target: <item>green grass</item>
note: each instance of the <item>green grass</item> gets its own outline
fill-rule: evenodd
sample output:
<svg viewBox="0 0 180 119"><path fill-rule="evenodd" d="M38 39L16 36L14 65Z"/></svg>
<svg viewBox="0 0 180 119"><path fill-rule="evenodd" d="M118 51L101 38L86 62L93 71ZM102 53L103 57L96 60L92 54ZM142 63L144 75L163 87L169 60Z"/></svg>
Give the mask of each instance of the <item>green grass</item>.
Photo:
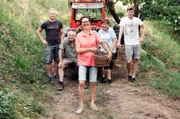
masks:
<svg viewBox="0 0 180 119"><path fill-rule="evenodd" d="M157 89L161 90L162 92L174 98L180 98L180 51L180 47L179 43L174 39L178 37L175 34L175 37L170 29L168 30L162 31L163 25L159 22L158 21L148 22L146 21L145 23L147 27L147 33L146 37L145 42L142 46L143 49L148 52L147 54L143 54L141 60L142 60L139 64L140 69L140 73L142 73L142 76L139 76L144 78L151 83L150 84L150 85ZM166 65L164 66L162 65L157 62L158 61L154 59L151 57L155 57L159 60L161 61ZM159 24L158 26L156 25Z"/></svg>
<svg viewBox="0 0 180 119"><path fill-rule="evenodd" d="M67 0L62 1L58 2L55 0L47 1L49 0L25 0L21 1L7 0L1 0L0 3L0 118L5 119L34 118L38 118L39 116L46 115L46 110L43 104L51 100L48 94L44 91L46 87L42 84L42 80L45 78L46 74L44 60L44 47L35 32L42 22L48 20L48 8L54 7L58 12L57 19L63 22L65 28L68 24L69 14L62 14L70 10L67 6Z"/></svg>
<svg viewBox="0 0 180 119"><path fill-rule="evenodd" d="M168 34L164 32L160 29L155 27L157 25L150 22L146 22L146 23L149 27L148 27L147 36L145 44L143 44L143 48L148 52L159 59L160 60L164 62L168 67L169 68L173 67L174 66L180 66L180 46L175 40L171 34ZM152 27L149 26L154 26Z"/></svg>

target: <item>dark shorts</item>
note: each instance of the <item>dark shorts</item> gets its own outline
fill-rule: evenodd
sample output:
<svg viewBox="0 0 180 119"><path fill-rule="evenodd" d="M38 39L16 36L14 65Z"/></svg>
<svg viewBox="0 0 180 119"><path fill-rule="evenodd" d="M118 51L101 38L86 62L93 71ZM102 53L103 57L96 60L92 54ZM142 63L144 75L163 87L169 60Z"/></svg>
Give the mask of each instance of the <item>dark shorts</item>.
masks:
<svg viewBox="0 0 180 119"><path fill-rule="evenodd" d="M51 46L46 46L45 51L45 60L46 64L49 64L53 62L53 61L58 63L59 62L59 58L58 54L59 50L59 45L55 45Z"/></svg>

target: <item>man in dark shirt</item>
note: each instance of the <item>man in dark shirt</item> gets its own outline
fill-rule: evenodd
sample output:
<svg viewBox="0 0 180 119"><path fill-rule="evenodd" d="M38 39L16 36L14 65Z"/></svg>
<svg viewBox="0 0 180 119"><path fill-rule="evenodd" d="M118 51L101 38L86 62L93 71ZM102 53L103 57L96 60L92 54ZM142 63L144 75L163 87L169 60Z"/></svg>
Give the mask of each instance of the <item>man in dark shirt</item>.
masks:
<svg viewBox="0 0 180 119"><path fill-rule="evenodd" d="M41 25L37 30L36 32L38 36L44 45L46 46L45 51L45 59L46 65L48 76L47 80L45 81L51 81L52 78L55 79L59 78L58 77L57 72L58 74L58 64L59 60L58 56L59 46L61 42L62 42L64 37L63 26L61 22L57 20L56 19L56 15L57 11L53 8L52 8L50 9L49 10L49 20L48 20ZM42 38L41 31L45 29L46 37L46 41L43 37ZM52 71L52 63L54 59L54 68Z"/></svg>
<svg viewBox="0 0 180 119"><path fill-rule="evenodd" d="M67 66L72 64L76 64L77 66L77 54L75 44L75 32L73 31L69 31L68 34L68 38L63 40L62 44L60 45L59 56L60 61L59 64L59 73L60 79L59 77L60 82L59 80L59 85L58 90L60 91L64 89L63 79L64 77L64 68ZM64 58L61 57L64 56Z"/></svg>

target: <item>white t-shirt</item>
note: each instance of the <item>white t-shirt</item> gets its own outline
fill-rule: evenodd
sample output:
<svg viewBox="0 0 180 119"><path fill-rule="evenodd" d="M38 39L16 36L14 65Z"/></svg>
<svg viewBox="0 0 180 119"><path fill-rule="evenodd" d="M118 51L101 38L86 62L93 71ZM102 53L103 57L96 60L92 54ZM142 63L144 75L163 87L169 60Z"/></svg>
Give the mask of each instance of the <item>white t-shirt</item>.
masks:
<svg viewBox="0 0 180 119"><path fill-rule="evenodd" d="M139 18L135 17L132 18L134 19L129 19L128 17L124 17L124 19L123 17L120 23L121 24L119 25L124 27L124 38L125 44L130 45L135 45L140 44L139 39L139 26L143 24L143 23Z"/></svg>

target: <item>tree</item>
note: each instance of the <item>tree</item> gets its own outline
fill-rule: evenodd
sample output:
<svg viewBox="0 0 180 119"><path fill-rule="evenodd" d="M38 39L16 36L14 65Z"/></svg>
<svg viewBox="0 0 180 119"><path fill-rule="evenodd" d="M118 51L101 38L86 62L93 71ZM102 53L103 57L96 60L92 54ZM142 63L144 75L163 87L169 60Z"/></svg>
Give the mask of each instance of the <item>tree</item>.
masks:
<svg viewBox="0 0 180 119"><path fill-rule="evenodd" d="M144 4L141 10L140 11L141 17L142 19L153 20L160 20L166 25L172 26L176 32L180 31L180 1L178 0L157 0L159 1L153 0L146 0L144 3Z"/></svg>
<svg viewBox="0 0 180 119"><path fill-rule="evenodd" d="M114 3L113 0L106 0L106 4L111 14L116 22L119 23L120 21L120 20L115 10L114 4L118 2L118 0L116 0Z"/></svg>
<svg viewBox="0 0 180 119"><path fill-rule="evenodd" d="M117 14L115 10L115 9L114 5L120 0L114 0L116 1L112 0L105 0L106 4L106 5L108 8L115 21L118 23L120 22L120 19ZM134 3L135 9L135 16L138 17L139 5L139 0L122 0L123 4L129 4L130 2L130 4Z"/></svg>
<svg viewBox="0 0 180 119"><path fill-rule="evenodd" d="M134 0L135 13L134 16L137 17L138 17L139 7L139 0Z"/></svg>

